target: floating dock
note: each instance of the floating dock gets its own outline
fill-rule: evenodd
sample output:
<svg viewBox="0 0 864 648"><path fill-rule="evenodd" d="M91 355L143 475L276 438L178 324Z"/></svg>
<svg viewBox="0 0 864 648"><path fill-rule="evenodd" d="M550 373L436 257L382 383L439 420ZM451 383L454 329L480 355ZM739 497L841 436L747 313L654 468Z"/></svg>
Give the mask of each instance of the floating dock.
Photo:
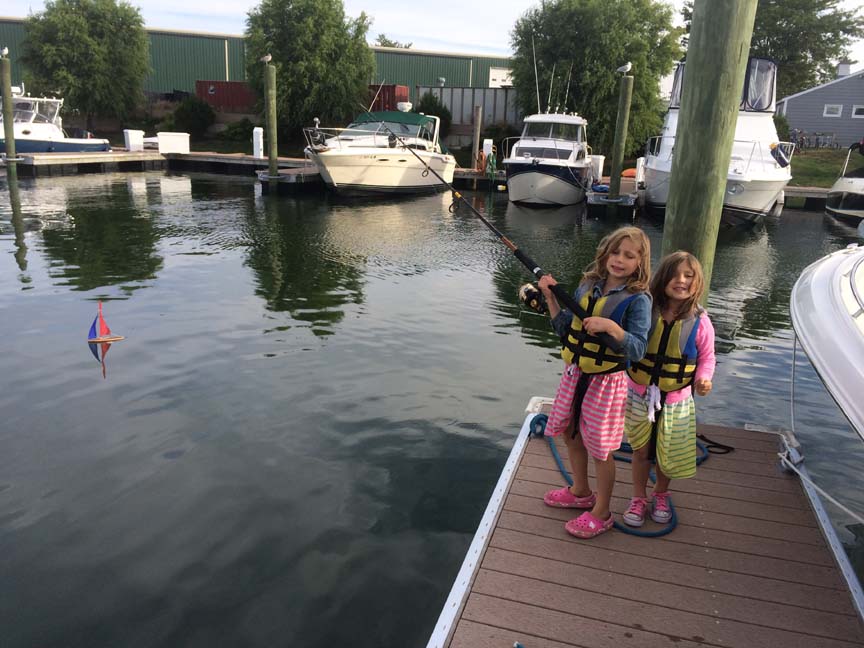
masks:
<svg viewBox="0 0 864 648"><path fill-rule="evenodd" d="M825 513L817 499L811 499L799 478L778 468L779 437L773 434L703 425L699 430L715 441L736 447L734 453L710 456L693 479L673 481L673 498L679 526L662 538L643 538L612 530L590 540L575 539L564 531L564 522L575 516L574 511L545 507L542 494L564 483L544 438L529 438L530 413L499 481L427 648L493 648L521 644L526 648L606 648L613 646L694 648L704 646L811 648L850 648L864 645L860 585L844 578L843 568L851 572L840 545L832 529L824 533L817 517ZM612 508L618 520L630 502L630 465L619 461ZM566 463L565 443L559 439L556 446ZM643 531L659 528L648 519Z"/></svg>

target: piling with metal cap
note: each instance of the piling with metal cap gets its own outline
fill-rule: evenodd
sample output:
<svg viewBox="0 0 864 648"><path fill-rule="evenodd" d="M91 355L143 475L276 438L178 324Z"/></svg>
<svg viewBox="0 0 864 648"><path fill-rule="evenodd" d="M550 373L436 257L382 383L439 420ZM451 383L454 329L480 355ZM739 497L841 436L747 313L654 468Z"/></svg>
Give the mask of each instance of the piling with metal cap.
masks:
<svg viewBox="0 0 864 648"><path fill-rule="evenodd" d="M699 259L705 272L706 300L711 277L729 166L758 0L730 0L723 2L695 0L674 149L662 247L663 255L681 249L687 250Z"/></svg>
<svg viewBox="0 0 864 648"><path fill-rule="evenodd" d="M268 63L266 66L266 78L267 132L268 142L269 174L270 182L278 182L278 176L277 117L276 106L276 69L274 65Z"/></svg>

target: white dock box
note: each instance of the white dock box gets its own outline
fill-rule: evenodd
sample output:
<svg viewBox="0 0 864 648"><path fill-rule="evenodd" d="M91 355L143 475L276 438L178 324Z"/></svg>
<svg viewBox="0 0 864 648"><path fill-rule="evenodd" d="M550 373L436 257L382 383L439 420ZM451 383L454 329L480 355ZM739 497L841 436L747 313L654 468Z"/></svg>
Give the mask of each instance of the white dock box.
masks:
<svg viewBox="0 0 864 648"><path fill-rule="evenodd" d="M123 131L125 147L129 152L138 151L143 151L144 147L144 130L134 130L126 129Z"/></svg>
<svg viewBox="0 0 864 648"><path fill-rule="evenodd" d="M171 153L190 153L189 140L189 134L177 132L157 132L158 148L160 154Z"/></svg>

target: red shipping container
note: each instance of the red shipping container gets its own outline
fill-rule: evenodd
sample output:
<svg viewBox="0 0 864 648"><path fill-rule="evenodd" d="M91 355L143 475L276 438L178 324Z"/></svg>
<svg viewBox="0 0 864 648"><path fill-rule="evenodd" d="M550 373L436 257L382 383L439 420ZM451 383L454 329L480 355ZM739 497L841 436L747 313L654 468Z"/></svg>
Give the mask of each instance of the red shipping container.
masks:
<svg viewBox="0 0 864 648"><path fill-rule="evenodd" d="M197 80L196 85L196 96L211 105L215 110L232 113L249 113L254 112L257 101L257 97L250 87L246 82L234 81L215 81Z"/></svg>
<svg viewBox="0 0 864 648"><path fill-rule="evenodd" d="M374 100L372 107L372 111L396 111L398 102L405 102L409 101L409 90L408 86L402 85L369 85L371 103Z"/></svg>

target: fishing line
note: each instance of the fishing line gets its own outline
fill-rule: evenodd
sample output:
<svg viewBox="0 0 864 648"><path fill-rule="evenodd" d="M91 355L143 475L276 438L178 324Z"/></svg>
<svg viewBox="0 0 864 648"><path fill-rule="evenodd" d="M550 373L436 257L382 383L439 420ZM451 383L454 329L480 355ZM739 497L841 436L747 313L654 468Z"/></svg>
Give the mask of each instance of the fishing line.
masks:
<svg viewBox="0 0 864 648"><path fill-rule="evenodd" d="M548 273L539 266L533 259L523 252L485 217L459 192L409 146L399 135L395 133L381 120L375 120L380 121L382 127L401 144L402 148L416 157L425 168L423 177L431 173L443 184L448 188L455 199L449 210L454 212L454 206L460 201L492 232L535 277L539 279ZM549 287L558 301L582 319L586 319L589 315L564 288L557 284ZM365 112L375 119L374 115L361 105Z"/></svg>

